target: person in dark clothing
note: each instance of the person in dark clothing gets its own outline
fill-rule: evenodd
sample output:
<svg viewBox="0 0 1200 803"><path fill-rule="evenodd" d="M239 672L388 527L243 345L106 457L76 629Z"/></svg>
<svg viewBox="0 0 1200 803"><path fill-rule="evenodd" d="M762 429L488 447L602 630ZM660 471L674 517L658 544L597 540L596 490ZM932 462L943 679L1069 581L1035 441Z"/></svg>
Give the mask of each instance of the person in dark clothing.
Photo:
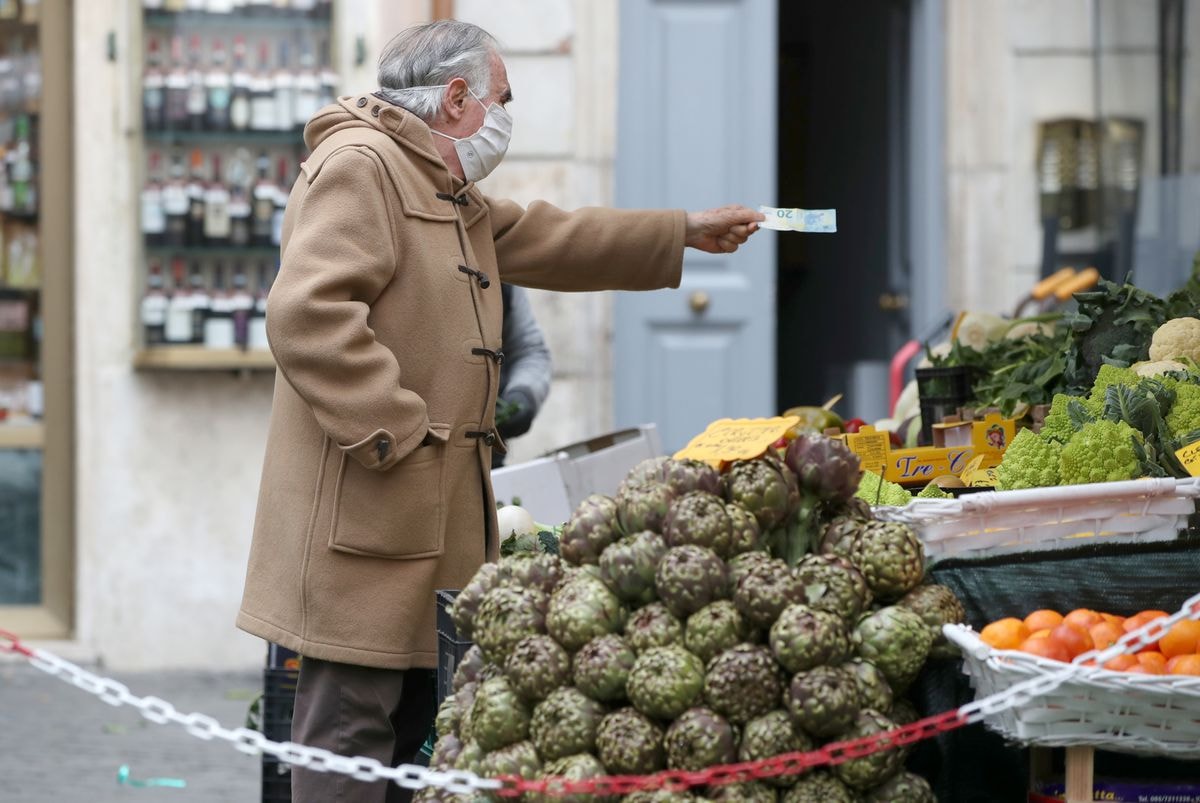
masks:
<svg viewBox="0 0 1200 803"><path fill-rule="evenodd" d="M502 342L504 361L500 368L500 379L496 418L497 431L506 442L526 433L549 393L552 371L551 356L542 332L534 316L526 291L515 285L501 284L504 314L502 332ZM504 455L493 450L492 469L504 465Z"/></svg>

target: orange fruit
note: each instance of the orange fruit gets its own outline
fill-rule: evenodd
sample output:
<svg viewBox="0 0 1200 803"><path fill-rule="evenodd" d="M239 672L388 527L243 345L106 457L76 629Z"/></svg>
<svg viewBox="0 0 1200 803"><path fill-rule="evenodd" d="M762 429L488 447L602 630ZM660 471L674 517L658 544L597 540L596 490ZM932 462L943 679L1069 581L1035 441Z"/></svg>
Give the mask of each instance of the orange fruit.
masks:
<svg viewBox="0 0 1200 803"><path fill-rule="evenodd" d="M1102 615L1092 609L1074 609L1063 618L1063 623L1086 629L1102 620Z"/></svg>
<svg viewBox="0 0 1200 803"><path fill-rule="evenodd" d="M1093 641L1089 633L1064 622L1051 630L1048 638L1062 644L1071 658L1093 649Z"/></svg>
<svg viewBox="0 0 1200 803"><path fill-rule="evenodd" d="M1167 663L1166 670L1169 674L1200 675L1200 654L1189 654L1172 657Z"/></svg>
<svg viewBox="0 0 1200 803"><path fill-rule="evenodd" d="M1070 655L1066 647L1058 641L1049 637L1031 637L1024 640L1017 649L1036 656L1066 663L1070 661Z"/></svg>
<svg viewBox="0 0 1200 803"><path fill-rule="evenodd" d="M1105 620L1093 625L1088 632L1092 640L1095 649L1103 649L1115 643L1120 637L1124 635L1124 631L1120 626Z"/></svg>
<svg viewBox="0 0 1200 803"><path fill-rule="evenodd" d="M1200 649L1200 621L1194 620L1181 620L1172 625L1166 634L1159 641L1159 650L1167 657L1197 653Z"/></svg>
<svg viewBox="0 0 1200 803"><path fill-rule="evenodd" d="M1030 638L1040 638L1049 637L1051 633L1051 628L1044 628L1033 632L1032 631L1029 635Z"/></svg>
<svg viewBox="0 0 1200 803"><path fill-rule="evenodd" d="M1104 621L1115 625L1118 627L1122 627L1126 617L1105 613L1100 613Z"/></svg>
<svg viewBox="0 0 1200 803"><path fill-rule="evenodd" d="M1029 636L1029 632L1022 620L1012 617L1007 617L991 623L983 628L979 635L983 642L996 649L1016 649Z"/></svg>
<svg viewBox="0 0 1200 803"><path fill-rule="evenodd" d="M1169 616L1168 612L1156 610L1145 610L1127 618L1123 624L1126 633L1144 625L1155 619Z"/></svg>
<svg viewBox="0 0 1200 803"><path fill-rule="evenodd" d="M1048 609L1041 609L1031 613L1025 617L1024 622L1029 631L1032 633L1045 629L1052 629L1063 622L1064 617L1056 611Z"/></svg>
<svg viewBox="0 0 1200 803"><path fill-rule="evenodd" d="M1115 671L1127 671L1131 667L1140 665L1138 660L1132 655L1127 654L1123 654L1115 657L1104 664L1103 668Z"/></svg>
<svg viewBox="0 0 1200 803"><path fill-rule="evenodd" d="M1154 674L1164 674L1166 671L1166 659L1161 652L1140 652L1136 657L1139 664L1144 668L1147 673Z"/></svg>

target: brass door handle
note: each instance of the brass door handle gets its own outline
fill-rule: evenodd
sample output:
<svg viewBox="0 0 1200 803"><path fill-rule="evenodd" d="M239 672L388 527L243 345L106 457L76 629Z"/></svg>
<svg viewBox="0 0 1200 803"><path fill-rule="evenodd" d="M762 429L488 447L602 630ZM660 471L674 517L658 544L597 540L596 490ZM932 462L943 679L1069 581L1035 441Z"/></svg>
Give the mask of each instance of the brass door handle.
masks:
<svg viewBox="0 0 1200 803"><path fill-rule="evenodd" d="M884 293L879 296L878 302L880 309L887 311L895 311L907 309L909 305L909 299L907 295L903 294Z"/></svg>
<svg viewBox="0 0 1200 803"><path fill-rule="evenodd" d="M689 296L688 301L690 309L697 315L702 314L707 310L711 303L711 298L707 292L700 290L695 290Z"/></svg>

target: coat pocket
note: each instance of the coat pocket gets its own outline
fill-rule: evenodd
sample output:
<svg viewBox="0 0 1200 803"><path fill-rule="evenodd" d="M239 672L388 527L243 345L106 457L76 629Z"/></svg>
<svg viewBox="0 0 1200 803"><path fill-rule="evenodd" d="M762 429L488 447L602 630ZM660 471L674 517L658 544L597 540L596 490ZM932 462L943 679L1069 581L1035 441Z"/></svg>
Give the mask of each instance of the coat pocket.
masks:
<svg viewBox="0 0 1200 803"><path fill-rule="evenodd" d="M415 450L391 468L384 471L368 470L346 454L341 454L334 490L329 546L334 551L379 558L400 560L436 557L443 553L446 522L443 490L447 445L443 442L437 442Z"/></svg>

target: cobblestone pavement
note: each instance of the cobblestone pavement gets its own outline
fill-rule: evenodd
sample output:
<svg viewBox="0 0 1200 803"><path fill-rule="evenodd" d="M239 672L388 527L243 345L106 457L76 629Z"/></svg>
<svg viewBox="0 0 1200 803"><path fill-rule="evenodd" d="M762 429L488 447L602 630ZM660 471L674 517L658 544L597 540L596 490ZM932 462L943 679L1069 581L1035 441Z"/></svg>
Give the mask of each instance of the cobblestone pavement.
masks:
<svg viewBox="0 0 1200 803"><path fill-rule="evenodd" d="M202 741L190 735L180 726L152 724L132 708L107 706L102 700L21 662L0 663L0 801L7 803L160 803L254 803L263 799L260 785L261 757L242 754L224 741ZM252 698L262 689L262 673L178 671L145 673L108 673L88 666L89 671L114 677L138 696L159 696L184 713L199 712L213 716L227 728L243 725ZM186 788L137 788L117 783L120 765L128 765L130 779L175 778L186 781Z"/></svg>

